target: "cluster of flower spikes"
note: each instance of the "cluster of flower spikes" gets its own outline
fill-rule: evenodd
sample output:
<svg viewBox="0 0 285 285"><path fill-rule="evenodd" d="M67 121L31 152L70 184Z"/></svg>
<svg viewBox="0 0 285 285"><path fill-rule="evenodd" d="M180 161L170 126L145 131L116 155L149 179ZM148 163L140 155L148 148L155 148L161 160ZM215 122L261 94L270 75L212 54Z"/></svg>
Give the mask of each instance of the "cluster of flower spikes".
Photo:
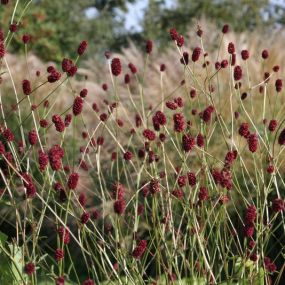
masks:
<svg viewBox="0 0 285 285"><path fill-rule="evenodd" d="M47 78L47 79L49 83L53 83L59 80L60 80L61 76L61 73L54 68L56 67L50 66L47 69L47 71L49 74Z"/></svg>

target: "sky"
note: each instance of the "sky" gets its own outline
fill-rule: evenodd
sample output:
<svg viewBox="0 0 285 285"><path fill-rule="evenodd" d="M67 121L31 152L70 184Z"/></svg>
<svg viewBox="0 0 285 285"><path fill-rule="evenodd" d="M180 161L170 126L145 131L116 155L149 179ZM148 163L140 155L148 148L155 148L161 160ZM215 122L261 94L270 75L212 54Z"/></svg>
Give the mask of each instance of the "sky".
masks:
<svg viewBox="0 0 285 285"><path fill-rule="evenodd" d="M144 11L145 9L148 5L149 0L137 0L136 3L132 4L128 4L128 12L126 16L125 28L129 31L134 31L138 32L142 30L140 26L140 21L142 20ZM175 0L166 0L166 6L167 8L171 8L175 4Z"/></svg>

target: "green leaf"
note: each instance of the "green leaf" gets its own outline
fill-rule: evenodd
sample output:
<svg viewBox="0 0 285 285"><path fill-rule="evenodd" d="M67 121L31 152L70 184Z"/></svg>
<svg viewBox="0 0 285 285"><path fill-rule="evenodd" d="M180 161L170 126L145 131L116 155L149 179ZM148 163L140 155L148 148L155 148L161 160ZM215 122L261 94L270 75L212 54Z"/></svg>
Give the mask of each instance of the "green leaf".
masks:
<svg viewBox="0 0 285 285"><path fill-rule="evenodd" d="M7 235L0 231L0 244L4 245L8 237Z"/></svg>

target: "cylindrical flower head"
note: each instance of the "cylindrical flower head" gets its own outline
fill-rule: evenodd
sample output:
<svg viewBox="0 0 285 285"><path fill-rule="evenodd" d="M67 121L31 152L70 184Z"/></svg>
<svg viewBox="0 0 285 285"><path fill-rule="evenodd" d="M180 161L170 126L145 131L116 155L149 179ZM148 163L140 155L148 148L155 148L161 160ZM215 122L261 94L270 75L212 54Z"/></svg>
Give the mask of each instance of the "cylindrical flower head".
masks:
<svg viewBox="0 0 285 285"><path fill-rule="evenodd" d="M79 46L77 50L78 55L81 55L79 56L83 55L88 45L88 42L86 41L82 41L79 45Z"/></svg>
<svg viewBox="0 0 285 285"><path fill-rule="evenodd" d="M153 46L153 42L151 40L147 40L146 45L146 53L150 54L152 52Z"/></svg>
<svg viewBox="0 0 285 285"><path fill-rule="evenodd" d="M35 266L33 262L31 262L27 263L24 267L24 272L28 275L32 275L35 271Z"/></svg>
<svg viewBox="0 0 285 285"><path fill-rule="evenodd" d="M74 190L77 186L79 180L79 176L78 173L74 172L71 174L70 175L68 181L68 183L67 184L69 189Z"/></svg>
<svg viewBox="0 0 285 285"><path fill-rule="evenodd" d="M178 35L177 40L176 38L177 45L178 47L182 47L184 44L184 37L182 35Z"/></svg>
<svg viewBox="0 0 285 285"><path fill-rule="evenodd" d="M236 67L235 65L234 72L234 79L237 81L241 80L242 76L242 71L241 67L237 65Z"/></svg>
<svg viewBox="0 0 285 285"><path fill-rule="evenodd" d="M178 33L176 29L175 28L171 28L169 31L170 36L173 41L176 41L179 34Z"/></svg>
<svg viewBox="0 0 285 285"><path fill-rule="evenodd" d="M24 44L26 44L31 40L31 36L29 34L25 34L22 36L22 40Z"/></svg>
<svg viewBox="0 0 285 285"><path fill-rule="evenodd" d="M57 262L61 261L64 257L64 253L63 249L59 248L60 249L56 249L55 254L55 258Z"/></svg>
<svg viewBox="0 0 285 285"><path fill-rule="evenodd" d="M153 131L149 129L145 129L143 132L143 136L150 141L151 141L155 140L156 136L154 132Z"/></svg>
<svg viewBox="0 0 285 285"><path fill-rule="evenodd" d="M41 150L39 150L39 155L38 159L39 167L40 171L44 171L45 170L47 166L49 161L48 154L44 152Z"/></svg>
<svg viewBox="0 0 285 285"><path fill-rule="evenodd" d="M77 96L74 101L73 106L73 113L76 117L78 115L82 112L83 106L83 102L84 102L82 98L83 97Z"/></svg>
<svg viewBox="0 0 285 285"><path fill-rule="evenodd" d="M231 41L228 45L228 53L230 54L234 54L235 52L235 47L233 43Z"/></svg>
<svg viewBox="0 0 285 285"><path fill-rule="evenodd" d="M37 143L38 139L37 133L36 130L33 130L29 132L28 137L29 142L31 145L35 145Z"/></svg>
<svg viewBox="0 0 285 285"><path fill-rule="evenodd" d="M251 133L248 137L248 144L249 150L253 153L255 153L257 151L258 147L258 137L257 135L253 133L252 135Z"/></svg>
<svg viewBox="0 0 285 285"><path fill-rule="evenodd" d="M183 132L185 128L185 123L184 116L180 113L178 113L173 115L174 126L174 130L177 132Z"/></svg>
<svg viewBox="0 0 285 285"><path fill-rule="evenodd" d="M195 47L197 48L194 48L192 55L192 61L194 62L198 61L202 51L200 47Z"/></svg>
<svg viewBox="0 0 285 285"><path fill-rule="evenodd" d="M243 60L247 60L249 58L249 54L248 50L243 50L242 49L241 54Z"/></svg>
<svg viewBox="0 0 285 285"><path fill-rule="evenodd" d="M22 81L22 85L23 93L26 95L30 95L32 91L31 88L31 84L29 80L26 79Z"/></svg>
<svg viewBox="0 0 285 285"><path fill-rule="evenodd" d="M84 212L81 216L81 222L82 224L86 224L89 220L90 218L90 214L88 212Z"/></svg>
<svg viewBox="0 0 285 285"><path fill-rule="evenodd" d="M229 31L229 25L227 24L225 24L222 29L222 33L225 34L227 34Z"/></svg>
<svg viewBox="0 0 285 285"><path fill-rule="evenodd" d="M271 120L270 120L268 128L270 132L274 132L278 124L277 120L273 119Z"/></svg>
<svg viewBox="0 0 285 285"><path fill-rule="evenodd" d="M137 73L137 69L135 65L133 63L129 63L128 66L130 70L133 74L136 74Z"/></svg>
<svg viewBox="0 0 285 285"><path fill-rule="evenodd" d="M115 76L119 76L122 70L121 65L120 59L118 58L113 58L112 62L111 63L111 70L113 75Z"/></svg>
<svg viewBox="0 0 285 285"><path fill-rule="evenodd" d="M126 204L124 200L122 199L118 199L120 200L115 201L113 206L114 208L114 212L119 215L122 215L124 213L126 206Z"/></svg>
<svg viewBox="0 0 285 285"><path fill-rule="evenodd" d="M195 144L195 138L194 138L189 135L184 134L182 138L182 147L185 152L189 152L194 148Z"/></svg>
<svg viewBox="0 0 285 285"><path fill-rule="evenodd" d="M284 200L282 199L277 198L273 200L272 203L272 209L274 213L275 211L275 213L283 211L285 208Z"/></svg>

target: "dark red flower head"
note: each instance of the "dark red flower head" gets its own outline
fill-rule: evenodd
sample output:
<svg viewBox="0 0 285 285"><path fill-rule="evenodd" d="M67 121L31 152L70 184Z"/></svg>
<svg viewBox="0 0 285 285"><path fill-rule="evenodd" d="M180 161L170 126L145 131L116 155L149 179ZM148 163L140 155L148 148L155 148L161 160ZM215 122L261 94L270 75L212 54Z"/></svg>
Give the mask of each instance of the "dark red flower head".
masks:
<svg viewBox="0 0 285 285"><path fill-rule="evenodd" d="M74 172L70 174L67 184L69 189L74 190L77 186L79 180L79 176L78 173Z"/></svg>
<svg viewBox="0 0 285 285"><path fill-rule="evenodd" d="M88 212L84 212L81 216L81 222L82 224L86 224L89 220L90 218L90 214Z"/></svg>
<svg viewBox="0 0 285 285"><path fill-rule="evenodd" d="M130 82L130 75L129 74L125 74L124 81L125 84L129 84Z"/></svg>
<svg viewBox="0 0 285 285"><path fill-rule="evenodd" d="M63 249L59 248L57 250L56 248L55 254L55 258L57 262L61 261L64 257L64 253Z"/></svg>
<svg viewBox="0 0 285 285"><path fill-rule="evenodd" d="M235 65L234 72L234 79L237 81L241 80L242 76L242 70L240 66L238 64L236 67Z"/></svg>
<svg viewBox="0 0 285 285"><path fill-rule="evenodd" d="M65 280L63 276L59 277L56 279L56 285L64 285L65 284Z"/></svg>
<svg viewBox="0 0 285 285"><path fill-rule="evenodd" d="M284 211L285 207L284 200L282 199L277 198L273 200L272 203L272 208L273 212L277 213L278 212Z"/></svg>
<svg viewBox="0 0 285 285"><path fill-rule="evenodd" d="M152 52L153 46L153 42L151 40L147 40L146 45L146 53L149 54Z"/></svg>
<svg viewBox="0 0 285 285"><path fill-rule="evenodd" d="M84 281L83 284L84 285L95 285L94 281L92 279L88 279Z"/></svg>
<svg viewBox="0 0 285 285"><path fill-rule="evenodd" d="M137 259L140 259L143 254L145 251L147 247L147 241L145 240L141 240L135 248L132 253L133 257Z"/></svg>
<svg viewBox="0 0 285 285"><path fill-rule="evenodd" d="M133 156L132 152L128 151L127 150L124 154L124 158L126 161L130 161L131 160Z"/></svg>
<svg viewBox="0 0 285 285"><path fill-rule="evenodd" d="M133 74L136 74L137 73L137 69L135 65L133 63L129 63L128 66L130 70Z"/></svg>
<svg viewBox="0 0 285 285"><path fill-rule="evenodd" d="M249 54L248 50L242 50L241 52L241 56L243 60L247 60L249 58Z"/></svg>
<svg viewBox="0 0 285 285"><path fill-rule="evenodd" d="M24 267L24 272L28 275L32 275L35 271L35 264L32 262L27 263Z"/></svg>
<svg viewBox="0 0 285 285"><path fill-rule="evenodd" d="M229 26L230 25L226 24L222 27L222 32L223 34L227 34L229 31Z"/></svg>
<svg viewBox="0 0 285 285"><path fill-rule="evenodd" d="M74 99L73 108L73 114L76 116L80 114L81 114L83 107L83 102L84 102L82 98L83 97L78 96Z"/></svg>
<svg viewBox="0 0 285 285"><path fill-rule="evenodd" d="M22 81L22 85L23 93L26 95L30 95L32 91L31 88L31 84L29 80L26 79Z"/></svg>
<svg viewBox="0 0 285 285"><path fill-rule="evenodd" d="M115 201L113 206L114 208L114 212L119 215L122 215L124 213L126 206L125 200L124 199L120 199L116 201Z"/></svg>
<svg viewBox="0 0 285 285"><path fill-rule="evenodd" d="M187 173L188 181L189 185L192 187L196 185L196 176L194 172L189 172Z"/></svg>
<svg viewBox="0 0 285 285"><path fill-rule="evenodd" d="M160 71L163 72L166 70L166 66L163 62L160 66Z"/></svg>
<svg viewBox="0 0 285 285"><path fill-rule="evenodd" d="M257 151L258 145L258 138L257 134L253 133L254 134L250 134L248 137L248 144L249 150L253 153Z"/></svg>
<svg viewBox="0 0 285 285"><path fill-rule="evenodd" d="M61 146L56 144L49 150L48 155L50 164L52 169L55 171L59 170L62 166L62 161L61 161L64 155L64 151L62 147L61 149Z"/></svg>
<svg viewBox="0 0 285 285"><path fill-rule="evenodd" d="M13 141L15 137L14 136L13 132L8 128L5 128L2 134L5 139L9 142Z"/></svg>
<svg viewBox="0 0 285 285"><path fill-rule="evenodd" d="M33 129L33 130L29 132L28 137L29 142L31 145L35 145L37 143L38 139L37 133L36 130Z"/></svg>
<svg viewBox="0 0 285 285"><path fill-rule="evenodd" d="M10 25L9 30L12 34L13 33L17 32L18 28L17 23L13 23L11 24Z"/></svg>
<svg viewBox="0 0 285 285"><path fill-rule="evenodd" d="M202 51L200 47L195 47L197 48L194 48L192 55L192 61L194 62L198 61Z"/></svg>
<svg viewBox="0 0 285 285"><path fill-rule="evenodd" d="M200 187L200 190L198 194L199 201L204 201L208 200L209 194L208 196L208 191L206 187Z"/></svg>
<svg viewBox="0 0 285 285"><path fill-rule="evenodd" d="M65 228L62 226L58 228L58 233L60 237L64 244L69 244L70 240L70 233L68 228Z"/></svg>
<svg viewBox="0 0 285 285"><path fill-rule="evenodd" d="M268 128L270 132L274 132L278 124L277 120L273 119L271 120L270 120Z"/></svg>
<svg viewBox="0 0 285 285"><path fill-rule="evenodd" d="M191 135L184 134L182 138L182 147L185 152L189 152L194 148L195 144L195 138L190 136Z"/></svg>
<svg viewBox="0 0 285 285"><path fill-rule="evenodd" d="M178 113L173 115L174 126L174 130L177 132L183 132L185 129L185 121L184 116L180 113Z"/></svg>
<svg viewBox="0 0 285 285"><path fill-rule="evenodd" d="M263 59L267 59L269 57L269 53L268 50L263 50L262 53L262 57Z"/></svg>
<svg viewBox="0 0 285 285"><path fill-rule="evenodd" d="M228 53L230 54L234 54L235 52L235 47L233 43L231 41L228 45Z"/></svg>
<svg viewBox="0 0 285 285"><path fill-rule="evenodd" d="M119 76L122 70L121 66L121 62L119 58L113 58L111 64L111 70L113 75L115 76Z"/></svg>
<svg viewBox="0 0 285 285"><path fill-rule="evenodd" d="M55 115L52 116L52 122L54 123L55 127L58 132L63 132L65 128L65 124L61 118L60 116L55 114Z"/></svg>
<svg viewBox="0 0 285 285"><path fill-rule="evenodd" d="M22 40L24 44L26 44L30 42L31 38L32 37L28 34L24 34L22 37Z"/></svg>
<svg viewBox="0 0 285 285"><path fill-rule="evenodd" d="M49 74L47 78L49 83L53 83L57 81L61 78L61 73L58 71L54 69L55 70L52 70L50 74Z"/></svg>
<svg viewBox="0 0 285 285"><path fill-rule="evenodd" d="M73 66L73 62L72 60L68 58L64 58L62 61L62 71L64 72L68 72Z"/></svg>
<svg viewBox="0 0 285 285"><path fill-rule="evenodd" d="M153 131L149 129L145 129L143 132L143 136L150 141L151 141L155 140L156 136L154 132Z"/></svg>
<svg viewBox="0 0 285 285"><path fill-rule="evenodd" d="M177 45L178 47L182 47L184 44L184 37L182 35L178 35L177 39L176 40Z"/></svg>
<svg viewBox="0 0 285 285"><path fill-rule="evenodd" d="M78 49L77 50L78 55L81 55L79 56L83 55L88 45L88 42L84 40L85 41L82 41L79 45Z"/></svg>
<svg viewBox="0 0 285 285"><path fill-rule="evenodd" d="M173 41L176 41L178 37L179 34L178 33L176 29L175 28L171 28L169 31L170 36Z"/></svg>

